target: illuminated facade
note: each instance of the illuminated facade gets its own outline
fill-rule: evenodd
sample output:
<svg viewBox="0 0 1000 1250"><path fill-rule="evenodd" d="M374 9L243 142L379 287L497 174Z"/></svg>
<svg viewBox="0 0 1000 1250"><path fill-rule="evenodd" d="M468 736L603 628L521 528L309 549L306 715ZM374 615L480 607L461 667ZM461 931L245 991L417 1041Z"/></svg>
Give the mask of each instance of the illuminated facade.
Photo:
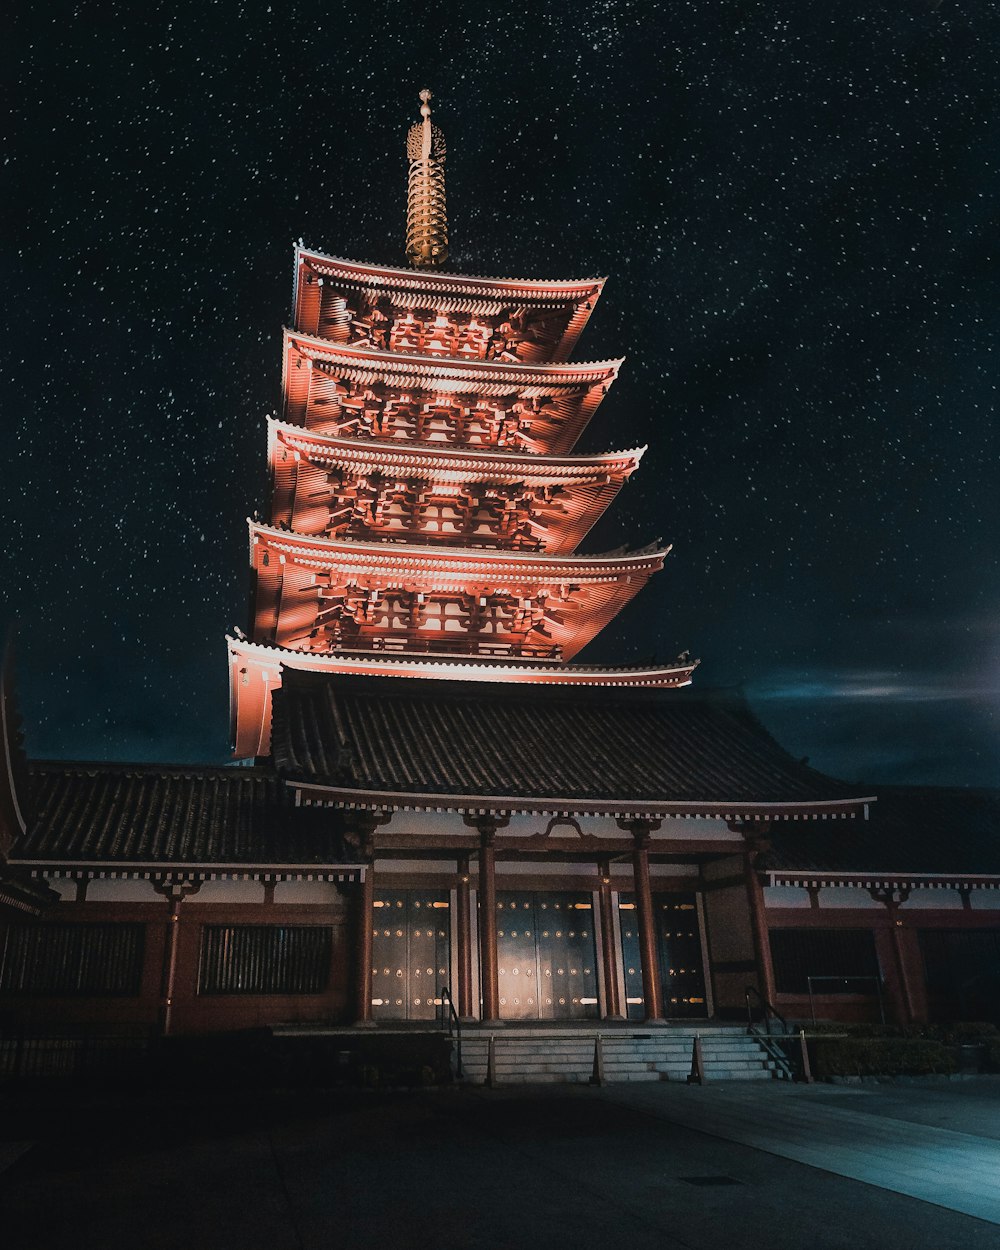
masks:
<svg viewBox="0 0 1000 1250"><path fill-rule="evenodd" d="M245 766L224 768L49 764L18 770L4 684L0 721L6 766L0 787L0 904L11 912L0 970L0 1008L21 1020L194 1032L254 1026L434 1021L447 992L465 1020L487 1023L657 1022L739 1018L749 985L793 1014L806 1014L808 969L852 973L855 995L819 994L821 1014L872 1017L876 977L892 1017L904 1023L944 1011L919 969L922 938L941 968L951 931L994 932L1000 872L983 873L986 858L914 857L912 833L931 801L892 795L883 818L873 796L813 771L774 742L741 701L688 690L696 661L620 668L576 662L575 656L662 567L668 547L581 555L587 534L639 467L644 447L581 455L573 449L615 380L622 361L570 362L604 282L476 278L440 272L448 251L443 139L421 94L421 119L408 134L407 270L343 260L297 245L291 325L282 336L282 413L267 423L268 511L248 524L253 596L249 631L229 638L232 750ZM982 815L983 840L1000 819L997 803Z"/></svg>
<svg viewBox="0 0 1000 1250"><path fill-rule="evenodd" d="M581 556L577 547L639 465L644 448L580 456L572 450L617 375L621 360L576 364L567 361L601 293L603 280L549 282L460 277L435 270L447 254L442 132L431 124L427 92L407 146L410 168L407 252L415 271L346 262L297 245L294 260L293 325L283 335L281 419L269 423L270 504L267 523L250 522L250 555L255 591L250 636L230 638L232 737L237 757L266 757L270 751L271 698L287 669L523 683L674 687L689 683L694 661L639 669L572 666L568 663L661 567L669 549L655 544L630 552Z"/></svg>
<svg viewBox="0 0 1000 1250"><path fill-rule="evenodd" d="M792 777L783 758L768 794L752 773L700 758L694 780L675 760L701 732L736 758L746 751L745 726L726 715L698 731L684 705L670 709L696 666L684 653L673 665L619 668L570 662L662 566L669 547L580 555L579 545L638 467L645 447L582 456L573 449L618 375L622 360L576 363L569 360L602 292L603 280L553 281L467 277L439 272L447 251L443 134L430 120L429 94L421 94L421 116L409 135L408 271L346 261L296 246L292 322L283 337L281 415L268 424L269 504L266 521L250 521L253 609L249 637L230 638L233 743L237 757L271 758L303 809L330 810L364 866L354 980L356 1019L430 1019L441 1003L438 979L449 982L463 1017L486 1019L660 1018L709 1014L703 955L708 911L670 859L695 852L695 843L657 831L689 815L721 822L709 854L743 862L756 815L843 817L860 810L858 800ZM729 787L735 802L703 804L712 786ZM582 922L547 925L548 913Z"/></svg>

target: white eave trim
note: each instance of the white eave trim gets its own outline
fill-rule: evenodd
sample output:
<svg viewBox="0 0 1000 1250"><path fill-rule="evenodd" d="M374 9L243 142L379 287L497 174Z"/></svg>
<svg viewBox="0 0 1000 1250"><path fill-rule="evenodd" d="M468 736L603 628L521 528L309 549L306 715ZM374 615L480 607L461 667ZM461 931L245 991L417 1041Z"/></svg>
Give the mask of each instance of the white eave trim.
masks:
<svg viewBox="0 0 1000 1250"><path fill-rule="evenodd" d="M209 880L226 878L264 880L295 879L332 881L363 880L364 864L305 865L285 864L247 864L182 861L169 862L155 861L113 862L105 860L85 861L58 860L48 861L33 859L8 861L13 865L29 868L31 878L108 879L157 879L163 877Z"/></svg>
<svg viewBox="0 0 1000 1250"><path fill-rule="evenodd" d="M540 813L649 819L684 818L739 820L808 820L849 818L862 811L865 819L871 798L787 803L771 803L730 801L625 803L619 800L578 799L557 797L536 799L522 796L484 796L372 791L325 786L320 784L293 780L287 783L295 793L297 804L375 811L454 811L471 815Z"/></svg>
<svg viewBox="0 0 1000 1250"><path fill-rule="evenodd" d="M408 287L425 285L429 288L440 287L448 288L483 287L495 289L499 292L533 294L535 298L578 303L596 288L598 296L606 281L606 277L566 279L547 279L478 276L436 270L430 271L392 267L330 255L297 242L294 246L296 265L313 260L344 270L344 277L352 281L375 280L397 281Z"/></svg>
<svg viewBox="0 0 1000 1250"><path fill-rule="evenodd" d="M853 887L865 889L903 888L918 889L1000 889L1000 875L982 874L933 874L905 872L825 872L798 870L776 871L766 873L766 884L770 886L797 886L819 888L848 888Z"/></svg>

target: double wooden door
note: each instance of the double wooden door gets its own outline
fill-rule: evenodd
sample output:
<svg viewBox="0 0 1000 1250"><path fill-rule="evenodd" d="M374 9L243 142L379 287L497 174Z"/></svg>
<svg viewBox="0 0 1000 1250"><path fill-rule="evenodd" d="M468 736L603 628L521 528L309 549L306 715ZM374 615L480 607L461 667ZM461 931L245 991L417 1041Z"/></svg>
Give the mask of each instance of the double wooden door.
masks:
<svg viewBox="0 0 1000 1250"><path fill-rule="evenodd" d="M450 908L448 892L403 889L376 892L373 915L372 1012L375 1020L430 1020L435 1018L440 1004L440 988L449 984L450 938Z"/></svg>
<svg viewBox="0 0 1000 1250"><path fill-rule="evenodd" d="M665 1016L669 1018L703 1017L707 1015L702 948L696 900L694 893L671 893L653 895L653 909ZM619 899L619 910L624 978L628 1019L640 1020L645 1017L637 907L634 895L622 894Z"/></svg>
<svg viewBox="0 0 1000 1250"><path fill-rule="evenodd" d="M501 1019L520 1020L561 1020L598 1018L599 1013L593 894L580 892L524 892L502 891L497 894L497 936L499 1003Z"/></svg>

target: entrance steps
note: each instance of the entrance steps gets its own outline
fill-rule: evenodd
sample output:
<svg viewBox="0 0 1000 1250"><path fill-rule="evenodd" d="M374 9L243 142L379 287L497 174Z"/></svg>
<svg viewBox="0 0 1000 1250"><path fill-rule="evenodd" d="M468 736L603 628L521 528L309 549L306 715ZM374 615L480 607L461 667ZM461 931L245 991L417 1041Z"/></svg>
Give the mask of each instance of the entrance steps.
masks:
<svg viewBox="0 0 1000 1250"><path fill-rule="evenodd" d="M685 1081L691 1071L693 1046L696 1033L701 1039L705 1081L786 1079L789 1071L765 1049L757 1039L736 1028L708 1025L698 1028L662 1028L600 1032L603 1079L607 1084L643 1081ZM561 1083L591 1083L596 1075L597 1034L517 1029L508 1027L491 1034L487 1032L465 1033L462 1043L463 1078L471 1083L484 1083L487 1079L491 1035L494 1049L494 1077L496 1084Z"/></svg>

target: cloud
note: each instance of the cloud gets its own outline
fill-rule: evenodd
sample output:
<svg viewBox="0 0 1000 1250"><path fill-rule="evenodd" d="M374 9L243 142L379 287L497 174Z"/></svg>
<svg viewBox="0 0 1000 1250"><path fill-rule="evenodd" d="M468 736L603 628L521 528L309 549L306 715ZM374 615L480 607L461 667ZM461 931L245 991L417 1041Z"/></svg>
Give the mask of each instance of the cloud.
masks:
<svg viewBox="0 0 1000 1250"><path fill-rule="evenodd" d="M772 702L881 701L896 703L922 703L987 702L1000 699L1000 683L992 673L989 680L973 684L966 675L951 680L948 675L877 670L822 671L810 670L779 670L755 680L747 686L747 694L754 701Z"/></svg>
<svg viewBox="0 0 1000 1250"><path fill-rule="evenodd" d="M751 705L778 741L795 756L808 756L813 766L832 776L864 784L974 785L993 786L1000 771L1000 694L995 679L989 686L919 670L853 669L778 670L745 687Z"/></svg>

